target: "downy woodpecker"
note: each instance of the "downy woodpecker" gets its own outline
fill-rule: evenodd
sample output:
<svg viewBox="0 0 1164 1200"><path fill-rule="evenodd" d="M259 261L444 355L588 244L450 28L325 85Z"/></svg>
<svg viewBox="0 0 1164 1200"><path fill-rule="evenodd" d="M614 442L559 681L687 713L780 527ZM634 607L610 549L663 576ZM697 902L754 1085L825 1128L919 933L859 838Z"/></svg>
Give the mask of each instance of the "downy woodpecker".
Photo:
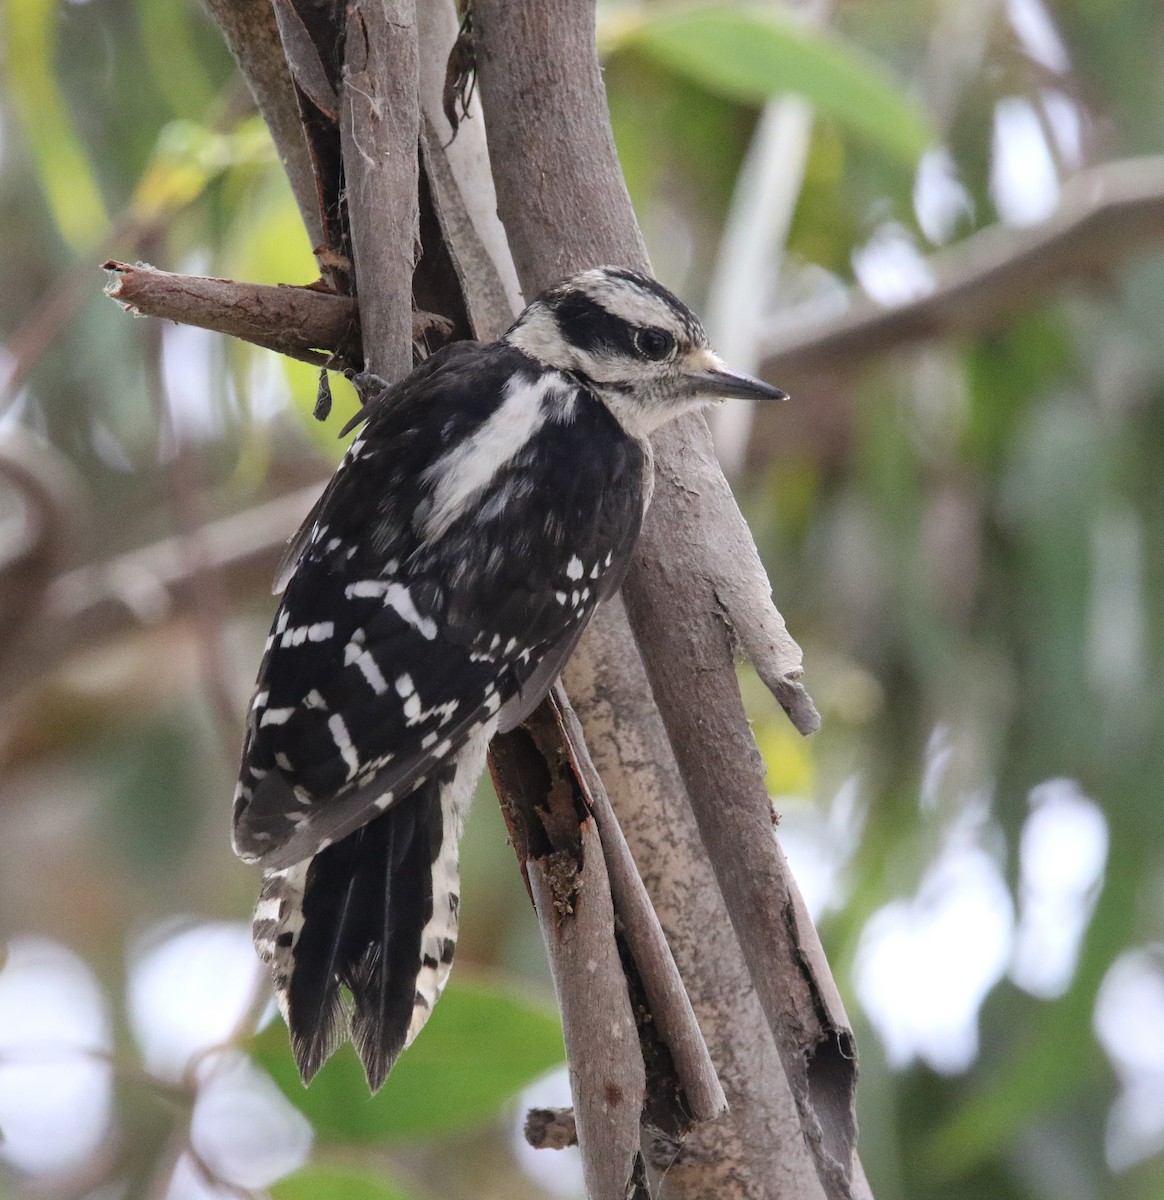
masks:
<svg viewBox="0 0 1164 1200"><path fill-rule="evenodd" d="M424 1024L448 977L458 931L458 837L492 734L518 725L545 696L600 602L616 592L628 568L653 484L650 434L663 423L719 397L784 398L777 388L727 369L712 351L696 316L655 280L626 269L602 268L575 275L534 300L499 342L450 344L393 386L360 376L365 403L353 424L366 423L288 550L284 596L268 639L249 716L234 809L235 852L265 870L253 928L259 956L269 965L301 1073L308 1081L347 1035L354 1041L374 1090Z"/></svg>

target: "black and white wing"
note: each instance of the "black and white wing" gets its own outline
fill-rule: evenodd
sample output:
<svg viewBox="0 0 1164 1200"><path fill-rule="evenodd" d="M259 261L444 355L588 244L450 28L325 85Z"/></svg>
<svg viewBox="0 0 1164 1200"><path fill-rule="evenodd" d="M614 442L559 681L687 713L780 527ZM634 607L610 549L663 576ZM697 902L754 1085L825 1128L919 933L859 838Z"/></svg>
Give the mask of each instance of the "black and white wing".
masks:
<svg viewBox="0 0 1164 1200"><path fill-rule="evenodd" d="M493 415L475 394L460 395L461 382L488 395L504 394L515 365L504 358L494 365L498 380L488 378L490 348L475 347L454 357L374 412L322 499L273 625L249 718L235 809L235 844L240 857L279 871L350 834L406 795L475 735L503 720L513 725L547 690L599 601L618 586L641 522L643 455L632 439L598 436L594 426L614 423L603 405L578 388L556 397L560 416L553 437L529 436L434 533L431 522L434 470Z"/></svg>

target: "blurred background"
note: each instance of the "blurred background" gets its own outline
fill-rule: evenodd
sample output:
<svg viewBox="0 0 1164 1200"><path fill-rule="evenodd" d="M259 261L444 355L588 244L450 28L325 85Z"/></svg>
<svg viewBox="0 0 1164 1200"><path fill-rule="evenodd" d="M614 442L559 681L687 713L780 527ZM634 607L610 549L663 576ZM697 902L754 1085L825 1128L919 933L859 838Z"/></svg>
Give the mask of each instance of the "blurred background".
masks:
<svg viewBox="0 0 1164 1200"><path fill-rule="evenodd" d="M861 1155L879 1200L1156 1198L1164 1194L1164 192L1163 11L1151 0L840 0L764 7L600 3L600 40L619 150L658 275L705 315L713 340L733 366L764 372L795 397L777 410L719 409L713 429L825 720L820 734L801 741L746 667L740 670L791 862L818 923L861 1047ZM210 1198L272 1190L282 1200L579 1196L573 1152L526 1151L516 1128L527 1103L567 1103L553 999L539 936L493 798L481 794L464 841L462 929L454 985L378 1100L367 1102L348 1056L305 1094L293 1080L282 1027L270 1021L248 934L257 878L229 852L228 815L244 710L272 610L269 563L338 457L352 394L335 379L335 416L315 424L313 369L194 329L131 319L101 294L105 257L266 283L311 281L315 266L280 166L217 32L195 0L8 0L0 12L4 88L0 100L0 751L0 1196ZM836 335L806 368L803 348L896 305L915 315L863 340ZM1134 202L1108 223L1072 219L1130 187ZM1046 251L1016 278L1007 261L1041 243Z"/></svg>

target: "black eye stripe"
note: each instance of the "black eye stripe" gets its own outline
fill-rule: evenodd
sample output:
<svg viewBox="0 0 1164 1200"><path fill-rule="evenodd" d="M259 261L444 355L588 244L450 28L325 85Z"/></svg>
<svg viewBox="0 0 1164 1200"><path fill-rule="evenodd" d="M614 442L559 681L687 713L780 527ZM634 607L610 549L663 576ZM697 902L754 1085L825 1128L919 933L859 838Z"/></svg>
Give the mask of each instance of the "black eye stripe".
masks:
<svg viewBox="0 0 1164 1200"><path fill-rule="evenodd" d="M611 313L601 305L581 292L572 292L560 298L554 305L554 311L560 331L567 342L581 350L590 351L615 350L627 355L635 355L634 328L625 321Z"/></svg>

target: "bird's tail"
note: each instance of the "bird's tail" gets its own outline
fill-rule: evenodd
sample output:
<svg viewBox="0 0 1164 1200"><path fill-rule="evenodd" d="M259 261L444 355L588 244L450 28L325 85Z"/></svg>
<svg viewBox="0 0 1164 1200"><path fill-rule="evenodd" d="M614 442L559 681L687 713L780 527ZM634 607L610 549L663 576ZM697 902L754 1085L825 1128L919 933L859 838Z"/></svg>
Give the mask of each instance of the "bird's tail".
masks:
<svg viewBox="0 0 1164 1200"><path fill-rule="evenodd" d="M346 1037L350 1036L363 1062L370 1087L378 1090L401 1051L417 1036L447 981L456 941L459 899L458 848L464 817L483 764L485 741L471 743L453 760L365 826L303 862L283 870L266 872L254 918L253 933L257 951L272 972L277 1000L286 1021L301 1074L306 1083ZM351 998L345 1004L341 986Z"/></svg>

